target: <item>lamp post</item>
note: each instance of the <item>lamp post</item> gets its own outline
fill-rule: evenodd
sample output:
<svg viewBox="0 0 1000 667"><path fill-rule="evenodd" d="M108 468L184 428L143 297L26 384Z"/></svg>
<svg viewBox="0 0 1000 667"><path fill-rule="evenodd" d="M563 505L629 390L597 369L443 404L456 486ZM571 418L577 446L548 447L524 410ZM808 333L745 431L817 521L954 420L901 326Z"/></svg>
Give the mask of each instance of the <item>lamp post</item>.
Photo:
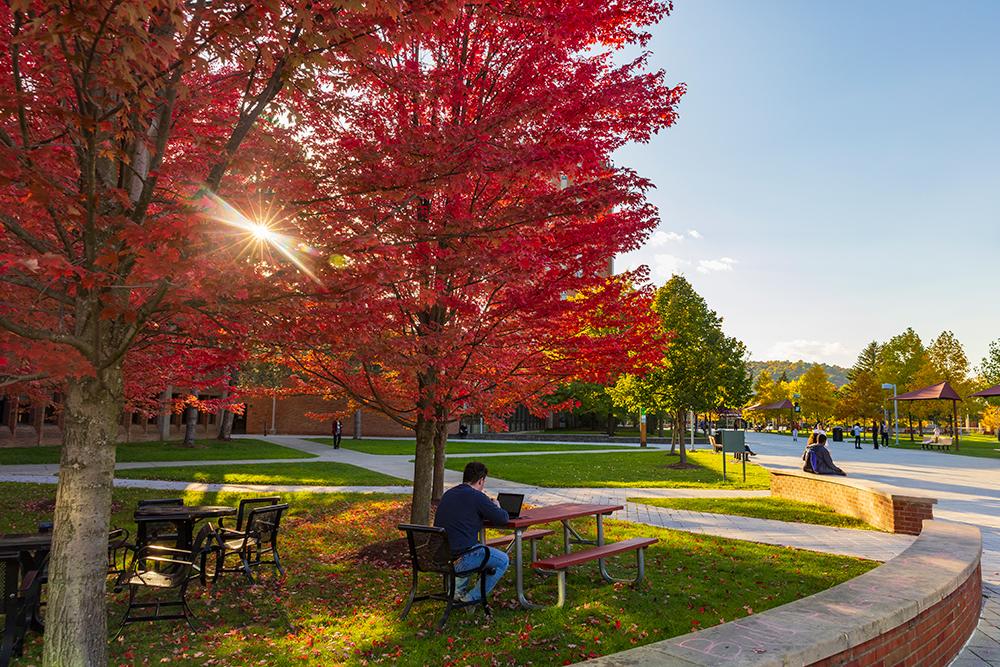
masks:
<svg viewBox="0 0 1000 667"><path fill-rule="evenodd" d="M881 385L882 390L890 389L893 391L894 411L894 432L895 446L899 447L898 409L898 401L896 400L897 392L897 388L895 384L889 383L885 383Z"/></svg>

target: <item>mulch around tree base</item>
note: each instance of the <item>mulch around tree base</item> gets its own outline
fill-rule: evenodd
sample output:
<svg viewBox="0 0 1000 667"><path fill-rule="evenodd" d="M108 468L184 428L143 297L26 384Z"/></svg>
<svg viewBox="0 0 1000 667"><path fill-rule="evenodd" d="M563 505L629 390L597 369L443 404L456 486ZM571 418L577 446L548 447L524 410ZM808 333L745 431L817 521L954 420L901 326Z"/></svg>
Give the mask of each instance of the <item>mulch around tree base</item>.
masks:
<svg viewBox="0 0 1000 667"><path fill-rule="evenodd" d="M664 466L665 468L679 470L697 468L700 466L688 463L681 463L680 462Z"/></svg>
<svg viewBox="0 0 1000 667"><path fill-rule="evenodd" d="M405 537L397 539L375 543L367 545L351 555L352 560L382 568L401 569L406 569L410 567L410 557L408 544Z"/></svg>

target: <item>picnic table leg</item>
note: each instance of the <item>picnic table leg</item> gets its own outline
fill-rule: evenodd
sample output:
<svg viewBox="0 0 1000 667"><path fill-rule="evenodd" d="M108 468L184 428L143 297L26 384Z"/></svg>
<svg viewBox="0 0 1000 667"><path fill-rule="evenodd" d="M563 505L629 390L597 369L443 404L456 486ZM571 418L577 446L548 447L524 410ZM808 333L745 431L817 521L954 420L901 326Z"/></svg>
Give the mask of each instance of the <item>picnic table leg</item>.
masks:
<svg viewBox="0 0 1000 667"><path fill-rule="evenodd" d="M603 514L596 514L597 530L597 546L599 547L604 545ZM616 581L607 573L605 561L604 559L598 559L599 570L601 575L604 580L610 583Z"/></svg>
<svg viewBox="0 0 1000 667"><path fill-rule="evenodd" d="M515 528L514 535L514 557L515 573L516 591L518 602L523 608L530 609L540 609L545 606L533 603L526 598L524 590L524 581L522 547L522 528Z"/></svg>

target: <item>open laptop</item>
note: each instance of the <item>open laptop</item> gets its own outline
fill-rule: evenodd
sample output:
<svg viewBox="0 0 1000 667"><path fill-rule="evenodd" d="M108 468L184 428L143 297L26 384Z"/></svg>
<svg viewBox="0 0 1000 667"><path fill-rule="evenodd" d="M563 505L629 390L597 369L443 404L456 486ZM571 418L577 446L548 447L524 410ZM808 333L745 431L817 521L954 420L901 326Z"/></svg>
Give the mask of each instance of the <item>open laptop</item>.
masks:
<svg viewBox="0 0 1000 667"><path fill-rule="evenodd" d="M519 518L520 513L524 498L524 494L508 493L499 493L497 499L499 506L506 511L511 519Z"/></svg>

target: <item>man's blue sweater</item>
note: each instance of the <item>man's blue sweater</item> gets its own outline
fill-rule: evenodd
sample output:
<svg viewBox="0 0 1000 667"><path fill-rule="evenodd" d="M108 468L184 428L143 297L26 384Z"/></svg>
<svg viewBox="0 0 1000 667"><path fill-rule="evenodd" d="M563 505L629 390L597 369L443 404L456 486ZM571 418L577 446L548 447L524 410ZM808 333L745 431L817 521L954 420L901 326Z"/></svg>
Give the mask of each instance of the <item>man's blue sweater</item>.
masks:
<svg viewBox="0 0 1000 667"><path fill-rule="evenodd" d="M465 551L479 543L479 534L485 519L495 524L506 524L509 519L508 513L494 503L483 493L464 483L450 489L443 494L435 516L434 525L446 529L452 553L456 555Z"/></svg>

